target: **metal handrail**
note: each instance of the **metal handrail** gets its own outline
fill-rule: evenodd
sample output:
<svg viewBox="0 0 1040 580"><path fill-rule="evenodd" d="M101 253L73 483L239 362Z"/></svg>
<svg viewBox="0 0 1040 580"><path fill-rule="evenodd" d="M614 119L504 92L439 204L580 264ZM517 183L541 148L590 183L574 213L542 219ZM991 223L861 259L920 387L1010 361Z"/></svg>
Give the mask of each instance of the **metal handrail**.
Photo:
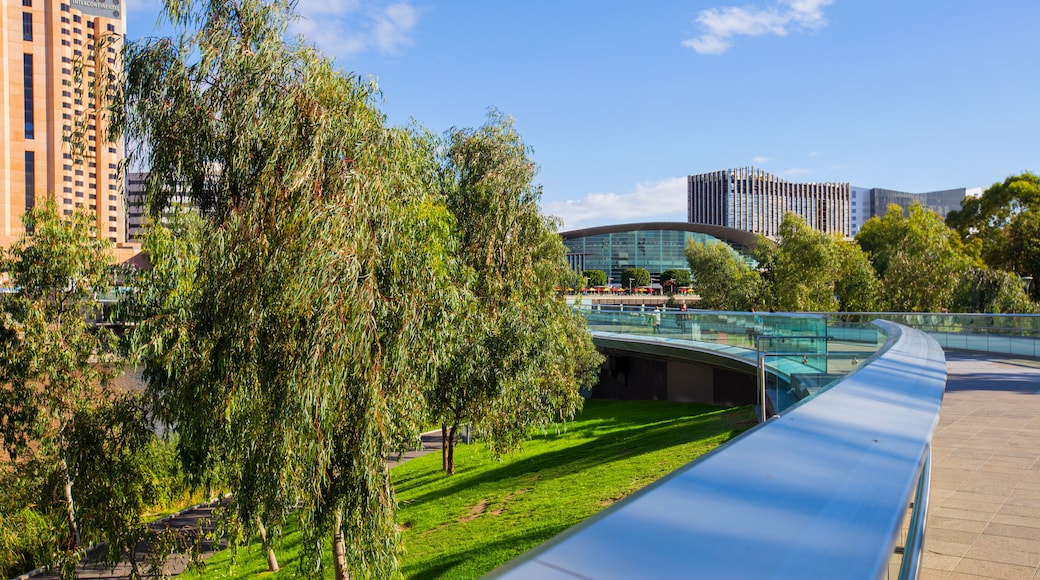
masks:
<svg viewBox="0 0 1040 580"><path fill-rule="evenodd" d="M945 357L935 340L922 332L878 320L889 337L884 348L827 391L758 426L641 491L621 501L493 573L504 578L582 577L597 578L663 577L792 578L879 578L889 569L911 497L917 510L904 556L909 576L917 570L926 517L928 477L922 478L921 465L936 429L946 378Z"/></svg>

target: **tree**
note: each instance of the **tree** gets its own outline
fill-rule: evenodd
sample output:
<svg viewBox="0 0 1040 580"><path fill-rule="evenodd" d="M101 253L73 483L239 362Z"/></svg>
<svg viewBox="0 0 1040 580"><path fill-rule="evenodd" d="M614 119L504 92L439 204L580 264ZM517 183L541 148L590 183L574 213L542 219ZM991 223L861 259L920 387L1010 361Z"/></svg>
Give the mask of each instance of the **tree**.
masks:
<svg viewBox="0 0 1040 580"><path fill-rule="evenodd" d="M687 286L691 283L691 275L689 269L680 268L678 269L670 269L662 272L660 278L662 286L670 280L674 280L674 287Z"/></svg>
<svg viewBox="0 0 1040 580"><path fill-rule="evenodd" d="M720 310L746 310L761 306L763 290L763 283L760 275L735 256L730 248L722 244L700 244L692 240L688 243L685 251L692 277L692 286L700 297L700 305L704 308Z"/></svg>
<svg viewBox="0 0 1040 580"><path fill-rule="evenodd" d="M857 243L851 241L836 240L838 267L838 275L834 282L834 291L837 296L839 310L846 312L872 312L877 310L880 298L880 283L867 255Z"/></svg>
<svg viewBox="0 0 1040 580"><path fill-rule="evenodd" d="M444 471L454 473L454 445L459 426L469 422L496 454L519 446L532 427L572 417L582 404L578 388L591 384L601 359L593 347L582 317L561 301L552 288L568 273L564 247L553 222L539 213L540 187L533 184L535 167L510 118L493 111L482 128L451 131L441 171L441 182L447 207L454 219L458 251L455 260L468 274L443 304L450 331L440 343L436 381L426 393L432 415L442 424Z"/></svg>
<svg viewBox="0 0 1040 580"><path fill-rule="evenodd" d="M1016 276L1007 272L986 268L975 267L965 270L958 281L954 291L952 308L954 312L1003 313L1018 313L1035 311L1025 292L1022 281Z"/></svg>
<svg viewBox="0 0 1040 580"><path fill-rule="evenodd" d="M798 214L786 213L779 228L771 280L773 297L776 301L775 307L784 311L832 311L837 309L835 285L839 272L837 243L833 237L812 228Z"/></svg>
<svg viewBox="0 0 1040 580"><path fill-rule="evenodd" d="M608 282L606 273L601 270L587 270L582 273L587 280L588 286L594 287L601 286L605 286Z"/></svg>
<svg viewBox="0 0 1040 580"><path fill-rule="evenodd" d="M645 287L650 285L651 281L650 273L644 268L627 268L622 271L621 282L623 288Z"/></svg>
<svg viewBox="0 0 1040 580"><path fill-rule="evenodd" d="M907 217L899 206L892 204L884 216L872 218L866 222L855 239L869 256L881 281L884 299L889 309L900 311L938 311L951 307L954 288L964 271L979 264L975 246L963 244L956 232L947 227L938 215L915 203L909 208Z"/></svg>
<svg viewBox="0 0 1040 580"><path fill-rule="evenodd" d="M120 556L131 555L143 531L141 516L148 504L142 488L147 476L136 454L150 439L143 408L135 397L116 393L109 381L121 368L121 361L112 353L117 338L105 327L93 324L101 309L96 297L109 288L111 259L107 243L97 237L95 218L79 211L66 219L60 216L53 197L24 216L25 233L10 250L3 265L19 292L2 296L0 307L0 438L10 460L3 469L20 470L26 459L41 467L41 493L62 499L54 512L44 500L42 516L51 518L57 538L54 557L64 576L71 575L85 544L106 541L105 559L116 562Z"/></svg>
<svg viewBox="0 0 1040 580"><path fill-rule="evenodd" d="M250 533L261 521L278 527L292 509L304 522L300 575L322 575L321 547L331 542L336 578L345 578L349 572L387 578L396 570L397 532L394 497L385 458L402 441L416 439L424 408L419 387L431 377L442 316L425 302L450 287L448 272L451 240L448 215L433 196L436 169L431 140L420 131L386 128L383 115L372 105L374 86L338 72L330 61L306 46L285 41L290 3L253 0L202 2L167 3L168 18L185 31L177 39L148 39L127 48L127 83L121 125L148 171L148 213L156 219L169 207L170 184L179 184L206 217L196 265L168 268L186 275L182 301L158 304L137 343L149 372L149 393L164 421L177 428L179 455L189 473L199 480L219 476L233 493L234 518Z"/></svg>
<svg viewBox="0 0 1040 580"><path fill-rule="evenodd" d="M947 216L947 223L958 231L966 243L981 243L981 256L988 266L1023 276L1040 277L1040 247L1036 243L1040 229L1040 176L1028 172L1008 178L1002 183L995 183L978 198L968 198L963 201L961 210L952 212ZM1030 285L1032 298L1040 297L1040 285Z"/></svg>
<svg viewBox="0 0 1040 580"><path fill-rule="evenodd" d="M813 229L799 216L788 212L781 223L777 244L761 239L755 251L767 287L770 304L783 311L869 311L876 307L878 289L877 278L865 254L858 246L835 235L826 234Z"/></svg>

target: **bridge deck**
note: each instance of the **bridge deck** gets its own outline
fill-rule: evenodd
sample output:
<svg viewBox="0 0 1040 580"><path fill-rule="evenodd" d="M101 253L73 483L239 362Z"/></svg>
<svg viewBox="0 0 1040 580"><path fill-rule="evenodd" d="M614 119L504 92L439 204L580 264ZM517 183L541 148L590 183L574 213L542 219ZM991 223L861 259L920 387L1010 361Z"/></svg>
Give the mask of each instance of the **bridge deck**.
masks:
<svg viewBox="0 0 1040 580"><path fill-rule="evenodd" d="M1040 361L990 354L969 354L962 351L947 351L948 381L939 423L933 442L933 468L927 532L921 578L973 578L1040 579Z"/></svg>

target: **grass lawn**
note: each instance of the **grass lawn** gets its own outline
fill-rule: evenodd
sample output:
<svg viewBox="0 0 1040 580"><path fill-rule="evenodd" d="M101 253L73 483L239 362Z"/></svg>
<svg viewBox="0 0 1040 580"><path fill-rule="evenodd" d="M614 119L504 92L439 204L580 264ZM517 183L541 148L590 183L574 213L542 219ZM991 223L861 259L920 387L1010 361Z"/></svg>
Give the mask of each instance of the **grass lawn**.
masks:
<svg viewBox="0 0 1040 580"><path fill-rule="evenodd" d="M725 409L707 405L644 401L614 401L588 400L581 415L559 432L552 430L536 434L521 450L496 461L480 443L456 447L456 475L447 477L440 470L440 454L434 453L402 464L392 471L400 509L398 517L402 531L401 573L410 578L476 578L710 450L755 424L751 408ZM230 553L220 553L209 560L201 575L207 578L243 578L266 574L266 563L258 547L240 549L234 569L229 569ZM300 533L289 527L277 551L285 578L295 575Z"/></svg>

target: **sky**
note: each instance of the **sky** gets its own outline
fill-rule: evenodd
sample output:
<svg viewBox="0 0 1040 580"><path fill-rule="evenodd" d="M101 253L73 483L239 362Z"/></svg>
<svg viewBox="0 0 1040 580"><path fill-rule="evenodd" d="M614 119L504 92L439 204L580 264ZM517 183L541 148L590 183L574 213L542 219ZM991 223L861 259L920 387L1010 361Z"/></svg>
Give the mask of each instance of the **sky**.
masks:
<svg viewBox="0 0 1040 580"><path fill-rule="evenodd" d="M341 70L376 80L383 94L378 105L393 126L416 123L436 133L483 124L491 107L511 116L539 168L543 211L561 218L561 230L644 221L686 221L686 175L751 166L795 182L839 182L911 192L987 186L1024 171L1040 172L1040 49L1035 40L1040 4L1034 0L741 0L619 2L614 0L299 0L294 31L329 55ZM131 40L170 33L167 25L156 26L162 0L127 0L127 33Z"/></svg>

